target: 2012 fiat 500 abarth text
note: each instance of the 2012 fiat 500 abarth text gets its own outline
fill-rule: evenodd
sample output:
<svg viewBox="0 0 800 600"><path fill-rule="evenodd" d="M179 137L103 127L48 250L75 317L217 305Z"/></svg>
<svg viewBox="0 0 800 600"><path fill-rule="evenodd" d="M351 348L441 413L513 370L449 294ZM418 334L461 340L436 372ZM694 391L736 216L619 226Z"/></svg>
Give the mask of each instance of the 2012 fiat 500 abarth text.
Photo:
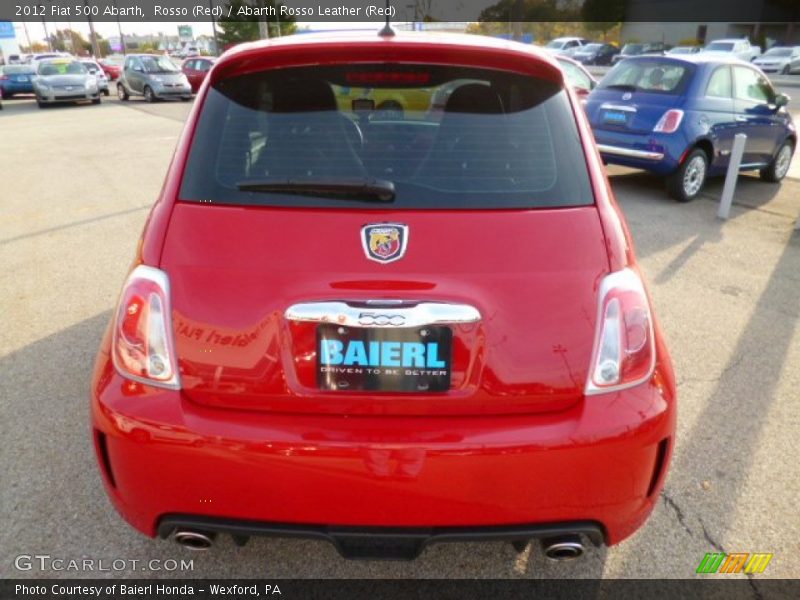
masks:
<svg viewBox="0 0 800 600"><path fill-rule="evenodd" d="M412 558L433 541L541 539L548 557L579 556L585 543L618 544L643 524L659 496L674 444L676 401L673 371L623 222L582 109L553 58L522 45L472 36L378 35L367 33L341 37L302 36L239 46L219 59L200 89L97 359L93 383L92 422L96 453L108 494L121 515L137 530L201 549L225 532L242 544L251 534L299 536L330 540L347 557Z"/></svg>

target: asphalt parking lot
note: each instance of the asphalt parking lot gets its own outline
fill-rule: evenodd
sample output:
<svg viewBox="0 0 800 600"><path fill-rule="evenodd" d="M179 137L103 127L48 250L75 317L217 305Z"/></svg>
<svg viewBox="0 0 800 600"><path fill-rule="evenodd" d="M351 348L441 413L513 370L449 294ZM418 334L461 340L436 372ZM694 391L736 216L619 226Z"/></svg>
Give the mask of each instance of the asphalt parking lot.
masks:
<svg viewBox="0 0 800 600"><path fill-rule="evenodd" d="M449 544L430 547L414 563L343 561L329 545L314 542L256 539L240 549L225 537L208 553L192 553L169 542L148 539L130 529L109 505L95 467L88 426L89 379L97 347L125 275L150 206L159 191L176 140L191 104L122 102L111 97L98 106L37 108L32 99L7 100L0 116L0 265L0 415L0 577L82 576L199 577L574 577L691 578L706 552L767 552L775 555L765 572L752 578L799 578L800 530L797 508L800 491L798 390L800 386L800 231L793 230L800 213L800 179L788 179L781 185L765 184L750 174L740 177L731 219L723 223L715 218L722 181L713 181L700 199L683 206L668 199L659 180L641 173L611 167L611 183L627 216L676 368L680 398L677 448L668 481L654 515L634 537L612 549L590 550L586 557L569 563L547 563L537 546L517 555L509 544ZM15 570L14 559L21 554L43 554L70 559L194 559L194 571L48 572ZM800 163L795 159L791 174L800 178Z"/></svg>

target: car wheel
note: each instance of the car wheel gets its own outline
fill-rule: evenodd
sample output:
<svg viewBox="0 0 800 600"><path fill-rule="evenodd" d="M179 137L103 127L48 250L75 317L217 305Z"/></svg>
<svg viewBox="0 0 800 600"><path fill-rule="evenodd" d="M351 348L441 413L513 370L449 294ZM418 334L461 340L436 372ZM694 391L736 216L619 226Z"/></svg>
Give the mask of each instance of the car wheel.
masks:
<svg viewBox="0 0 800 600"><path fill-rule="evenodd" d="M43 102L37 97L36 100L38 107L42 109L46 107L47 105L47 104Z"/></svg>
<svg viewBox="0 0 800 600"><path fill-rule="evenodd" d="M181 101L187 102L187 101L191 100L191 97L186 96L182 96L181 99Z"/></svg>
<svg viewBox="0 0 800 600"><path fill-rule="evenodd" d="M705 152L698 148L691 152L677 171L667 179L667 188L670 195L675 199L681 202L688 202L694 199L702 189L706 179L708 170L708 158Z"/></svg>
<svg viewBox="0 0 800 600"><path fill-rule="evenodd" d="M149 86L145 86L144 91L144 100L151 103L154 102L155 98L154 94L152 90Z"/></svg>
<svg viewBox="0 0 800 600"><path fill-rule="evenodd" d="M103 95L107 97L111 96L110 95L110 90L107 88L103 90Z"/></svg>
<svg viewBox="0 0 800 600"><path fill-rule="evenodd" d="M121 83L117 85L117 92L118 98L122 101L126 101L129 99L129 95L122 84Z"/></svg>
<svg viewBox="0 0 800 600"><path fill-rule="evenodd" d="M794 149L793 143L788 139L781 146L772 161L768 167L759 171L759 174L762 180L774 183L780 182L787 174L791 163Z"/></svg>
<svg viewBox="0 0 800 600"><path fill-rule="evenodd" d="M97 104L101 104L101 98L99 97L95 99L92 99L92 104L99 105Z"/></svg>
<svg viewBox="0 0 800 600"><path fill-rule="evenodd" d="M786 64L782 69L780 73L783 75L789 75L790 73L790 65Z"/></svg>

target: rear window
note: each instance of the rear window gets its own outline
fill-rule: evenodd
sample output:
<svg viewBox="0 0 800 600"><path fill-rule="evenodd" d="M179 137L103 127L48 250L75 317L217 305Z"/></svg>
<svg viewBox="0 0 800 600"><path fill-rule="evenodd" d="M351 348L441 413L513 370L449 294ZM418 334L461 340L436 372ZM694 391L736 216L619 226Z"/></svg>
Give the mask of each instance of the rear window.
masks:
<svg viewBox="0 0 800 600"><path fill-rule="evenodd" d="M439 209L483 209L575 206L594 203L586 163L575 121L566 93L559 85L534 78L487 70L420 65L357 65L353 66L277 69L223 79L208 91L192 145L180 192L181 200L208 203L252 205ZM360 186L393 190L390 198L363 204L374 197L357 193Z"/></svg>
<svg viewBox="0 0 800 600"><path fill-rule="evenodd" d="M598 87L612 89L617 88L632 91L678 95L682 93L694 70L694 66L689 64L656 59L652 60L644 60L630 59L619 63L604 77Z"/></svg>

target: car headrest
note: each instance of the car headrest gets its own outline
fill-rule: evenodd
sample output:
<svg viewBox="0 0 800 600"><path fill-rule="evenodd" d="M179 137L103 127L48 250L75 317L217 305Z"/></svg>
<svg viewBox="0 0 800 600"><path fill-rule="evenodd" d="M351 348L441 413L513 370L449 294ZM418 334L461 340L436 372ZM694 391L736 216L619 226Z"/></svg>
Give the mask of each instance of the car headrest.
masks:
<svg viewBox="0 0 800 600"><path fill-rule="evenodd" d="M469 113L492 114L503 114L503 107L499 96L490 86L479 84L467 84L459 87L451 94L445 106L444 113Z"/></svg>
<svg viewBox="0 0 800 600"><path fill-rule="evenodd" d="M321 79L303 79L290 81L275 88L273 99L272 111L280 113L294 112L334 111L338 109L335 97L330 85Z"/></svg>

